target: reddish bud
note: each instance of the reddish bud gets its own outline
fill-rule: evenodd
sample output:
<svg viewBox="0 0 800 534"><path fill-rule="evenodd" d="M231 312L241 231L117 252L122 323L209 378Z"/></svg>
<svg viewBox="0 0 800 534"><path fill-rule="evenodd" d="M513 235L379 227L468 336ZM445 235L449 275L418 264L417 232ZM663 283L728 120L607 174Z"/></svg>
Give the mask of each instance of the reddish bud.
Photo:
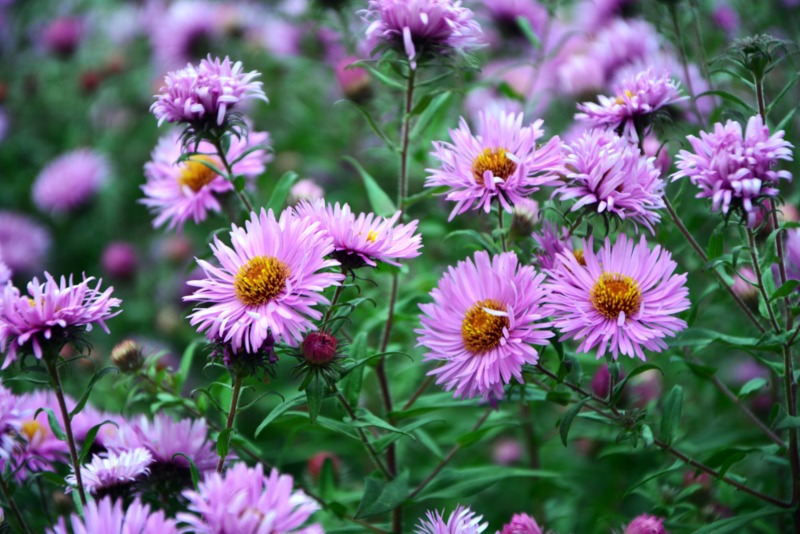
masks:
<svg viewBox="0 0 800 534"><path fill-rule="evenodd" d="M338 342L335 336L323 331L309 333L302 343L302 350L304 358L309 364L316 365L325 365L335 358Z"/></svg>

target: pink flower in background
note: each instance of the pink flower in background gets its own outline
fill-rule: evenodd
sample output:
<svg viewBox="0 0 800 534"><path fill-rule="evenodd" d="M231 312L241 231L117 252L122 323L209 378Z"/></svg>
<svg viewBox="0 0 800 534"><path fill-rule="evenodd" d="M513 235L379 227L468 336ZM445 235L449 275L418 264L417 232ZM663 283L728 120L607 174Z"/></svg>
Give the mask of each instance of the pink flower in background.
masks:
<svg viewBox="0 0 800 534"><path fill-rule="evenodd" d="M47 50L58 55L66 57L72 54L79 46L84 36L85 30L85 25L84 21L76 17L60 17L50 22L43 30L41 36L41 41Z"/></svg>
<svg viewBox="0 0 800 534"><path fill-rule="evenodd" d="M740 25L740 18L735 8L725 3L721 3L715 7L711 15L711 17L715 25L726 33L729 38L734 38L739 29Z"/></svg>
<svg viewBox="0 0 800 534"><path fill-rule="evenodd" d="M312 178L307 178L300 180L293 185L289 193L289 204L294 206L295 205L302 201L313 201L324 198L325 193L324 189L320 186Z"/></svg>
<svg viewBox="0 0 800 534"><path fill-rule="evenodd" d="M197 260L207 276L203 279L189 282L197 291L184 300L205 303L207 307L195 308L190 317L192 325L205 332L209 339L221 339L231 344L234 352L244 347L247 352L257 352L271 332L276 341L296 346L307 330L314 329L312 321L321 318L323 314L312 307L329 302L321 293L327 287L340 284L343 274L324 271L340 263L324 258L334 251L333 241L323 227L307 218L299 218L290 210L285 210L277 221L271 210L267 212L262 208L260 216L253 212L243 228L232 225L231 237L233 249L224 244L215 236L211 248L220 265L216 266L204 260Z"/></svg>
<svg viewBox="0 0 800 534"><path fill-rule="evenodd" d="M496 534L542 534L542 530L538 525L534 518L527 514L522 513L513 515L510 522L502 527L504 528Z"/></svg>
<svg viewBox="0 0 800 534"><path fill-rule="evenodd" d="M94 455L90 463L81 466L81 476L84 488L96 498L101 498L120 488L131 485L138 480L147 476L150 471L148 466L154 462L151 455L145 448L138 448L118 453L111 452L100 455ZM66 489L69 493L73 486L77 488L77 480L73 470L72 474L68 475L64 480L71 486Z"/></svg>
<svg viewBox="0 0 800 534"><path fill-rule="evenodd" d="M95 278L90 277L77 284L73 283L72 276L68 280L62 276L60 282L45 272L45 282L40 284L37 277L27 284L28 295L22 295L18 289L9 283L2 290L0 297L0 350L6 352L6 357L2 367L3 370L16 361L19 351L29 346L36 358L40 360L43 356L43 348L51 339L66 335L65 330L82 327L89 332L95 323L100 325L105 332L109 333L105 321L117 315L120 311L112 311L122 302L118 299L110 297L114 288L110 287L101 293L99 280L93 289L89 285Z"/></svg>
<svg viewBox="0 0 800 534"><path fill-rule="evenodd" d="M199 65L188 64L184 69L170 72L165 77L165 82L150 109L157 119L159 126L164 122L212 125L221 126L230 112L234 111L241 102L253 99L268 100L261 87L262 83L254 80L261 74L255 71L243 72L241 62L232 63L227 56L222 60L213 57L209 54L207 58L200 61Z"/></svg>
<svg viewBox="0 0 800 534"><path fill-rule="evenodd" d="M453 143L435 141L433 156L441 162L441 169L426 169L430 174L424 183L428 187L447 186L450 190L445 199L456 202L448 220L471 209L482 209L488 213L494 200L498 201L504 211L512 212L514 204L528 197L542 186L556 184L562 167L562 150L560 140L557 136L545 143L537 146L544 134L541 119L523 128L523 115L500 112L495 114L481 113L477 134L472 133L465 119L461 118L459 129L449 131Z"/></svg>
<svg viewBox="0 0 800 534"><path fill-rule="evenodd" d="M664 519L646 514L639 515L625 528L624 534L668 534L663 525Z"/></svg>
<svg viewBox="0 0 800 534"><path fill-rule="evenodd" d="M584 121L596 128L608 128L619 130L622 136L637 142L639 138L637 127L642 127L641 121L651 114L684 99L680 94L678 84L670 79L669 73L665 72L658 76L648 69L624 80L615 87L616 96L610 97L602 95L598 97L599 103L588 102L577 105L580 112L574 116L577 120Z"/></svg>
<svg viewBox="0 0 800 534"><path fill-rule="evenodd" d="M367 70L353 65L358 59L354 57L346 57L337 62L334 67L334 73L341 89L345 97L355 101L360 101L368 97L371 91L371 78Z"/></svg>
<svg viewBox="0 0 800 534"><path fill-rule="evenodd" d="M261 463L252 468L243 463L237 463L222 475L215 472L207 474L204 481L200 483L197 491L187 490L183 495L189 500L188 511L177 514L178 521L186 525L189 530L198 534L217 534L223 532L293 534L324 534L323 528L317 523L304 526L320 506L300 489L295 490L293 478L288 475L282 475L275 468L265 477Z"/></svg>
<svg viewBox="0 0 800 534"><path fill-rule="evenodd" d="M383 43L396 50L405 52L414 67L418 54L430 53L435 54L445 54L451 51L461 52L476 47L481 43L482 31L471 10L462 6L460 1L446 0L370 0L368 8L360 13L369 26L366 32L367 46L371 49Z"/></svg>
<svg viewBox="0 0 800 534"><path fill-rule="evenodd" d="M154 57L158 66L162 69L174 69L191 62L197 61L208 54L213 43L222 37L224 28L221 26L224 20L221 16L220 4L199 0L179 0L148 14L148 22L145 26L151 39Z"/></svg>
<svg viewBox="0 0 800 534"><path fill-rule="evenodd" d="M4 285L11 279L13 272L4 260L2 248L0 245L0 286Z"/></svg>
<svg viewBox="0 0 800 534"><path fill-rule="evenodd" d="M224 172L223 164L216 154L216 149L206 141L200 143L197 150L200 154L191 156L188 161L176 163L182 153L179 132L173 131L161 138L151 155L151 160L145 164L144 171L147 181L141 188L145 196L140 202L148 207L156 216L152 224L155 228L165 225L171 230L181 231L187 220L191 219L196 224L205 220L209 212L219 212L221 208L219 197L234 190L233 184L214 171L208 164ZM266 163L272 159L266 148L269 143L269 133L252 131L244 138L231 136L226 159L230 162L243 158L231 166L234 174L243 176L250 182L264 172ZM244 153L260 145L265 148L254 150L242 157Z"/></svg>
<svg viewBox="0 0 800 534"><path fill-rule="evenodd" d="M80 149L64 154L50 162L40 173L34 183L32 190L33 201L42 212L63 213L73 211L89 202L98 190L107 180L109 173L109 166L106 157L90 149Z"/></svg>
<svg viewBox="0 0 800 534"><path fill-rule="evenodd" d="M535 0L480 0L495 26L492 32L492 41L496 44L501 44L510 37L519 36L524 37L517 20L520 16L528 23L536 35L541 36L548 19L548 13L545 7Z"/></svg>
<svg viewBox="0 0 800 534"><path fill-rule="evenodd" d="M110 496L97 501L93 500L84 505L84 512L83 517L77 514L72 514L68 520L62 516L54 527L47 530L48 534L70 534L113 533L145 533L178 534L175 521L166 517L163 511L155 511L151 513L149 506L143 504L137 499L123 509L123 499L113 501Z"/></svg>
<svg viewBox="0 0 800 534"><path fill-rule="evenodd" d="M784 238L785 254L785 260L786 274L788 279L800 280L800 229L795 228L787 231Z"/></svg>
<svg viewBox="0 0 800 534"><path fill-rule="evenodd" d="M113 277L125 280L132 278L136 273L138 262L138 255L134 245L129 242L123 241L117 241L108 244L103 251L101 258L101 264L104 271Z"/></svg>
<svg viewBox="0 0 800 534"><path fill-rule="evenodd" d="M450 267L431 294L434 303L421 304L421 328L415 331L418 335L418 344L428 348L424 361L437 361L443 364L428 372L448 391L455 389L455 397L471 398L479 395L486 399L503 397L504 387L513 379L522 384L522 367L526 364L536 364L539 352L530 345L543 345L552 334L542 320L547 316L543 308L546 292L543 286L544 277L529 266L521 266L515 253L505 253L491 257L484 251L479 251L471 258L458 262L457 267Z"/></svg>
<svg viewBox="0 0 800 534"><path fill-rule="evenodd" d="M458 506L455 508L445 522L444 514L434 510L426 512L426 519L422 519L416 526L413 534L479 534L486 530L488 523L480 523L484 516L478 515L468 507Z"/></svg>
<svg viewBox="0 0 800 534"><path fill-rule="evenodd" d="M686 137L694 151L681 150L677 158L678 171L672 175L672 180L687 177L702 190L695 198L712 198L712 212L720 211L727 215L732 208L740 210L747 221L748 226L753 227L757 222L762 197L776 197L779 192L777 186L780 179L792 180L791 171L775 170L779 160L792 161L792 145L783 139L783 130L771 135L769 129L758 116L750 117L745 132L739 123L728 120L725 124L715 123L713 133L700 132L700 138L691 135Z"/></svg>
<svg viewBox="0 0 800 534"><path fill-rule="evenodd" d="M686 322L674 316L690 307L685 274L677 275L673 273L677 265L671 258L671 254L657 245L651 252L643 235L638 244L621 234L614 245L608 238L598 254L593 251L592 240L583 243L584 266L571 254L561 254L562 268L550 271L548 307L555 327L562 332L561 340L570 339L582 340L577 351L586 353L597 347L597 358L602 357L609 349L615 361L620 354L645 360L643 349L659 352L668 347L663 339L669 337L686 328Z"/></svg>
<svg viewBox="0 0 800 534"><path fill-rule="evenodd" d="M21 213L10 211L0 211L0 248L2 246L3 260L14 273L29 273L43 269L44 260L50 248L52 239L48 230L35 220Z"/></svg>
<svg viewBox="0 0 800 534"><path fill-rule="evenodd" d="M740 265L734 279L732 286L733 292L746 301L749 300L754 301L758 296L758 289L756 280L757 278L753 269L749 266L742 266ZM789 253L788 238L786 241L787 257ZM793 265L791 261L786 264ZM787 272L787 277L792 278Z"/></svg>
<svg viewBox="0 0 800 534"><path fill-rule="evenodd" d="M17 442L15 437L20 435L23 419L17 397L0 382L0 468L8 460Z"/></svg>
<svg viewBox="0 0 800 534"><path fill-rule="evenodd" d="M660 219L659 209L665 207L662 198L665 183L661 178L661 173L654 167L654 159L643 157L639 149L627 140L618 136L613 131L596 129L585 133L568 147L564 163L566 174L562 183L555 191L561 201L575 200L571 212L584 208L600 214L606 214L643 225L652 232Z"/></svg>
<svg viewBox="0 0 800 534"><path fill-rule="evenodd" d="M11 453L10 462L16 481L22 481L27 480L30 474L45 471L57 471L56 463L67 463L69 452L68 444L58 439L52 429L46 411L36 414L39 409L52 409L63 429L63 423L55 395L50 391L36 390L16 397L16 409L19 416L19 439L15 444ZM69 407L74 407L75 402L70 399L66 401ZM6 462L0 461L4 470Z"/></svg>
<svg viewBox="0 0 800 534"><path fill-rule="evenodd" d="M520 461L523 456L523 450L522 446L518 440L513 438L501 438L492 446L492 460L499 465L512 465Z"/></svg>
<svg viewBox="0 0 800 534"><path fill-rule="evenodd" d="M418 221L413 221L407 224L396 224L402 214L399 211L389 218L380 217L372 213L360 213L357 217L351 210L348 204L340 206L338 202L334 205L326 204L323 199L312 202L302 202L295 209L298 215L319 223L321 228L333 239L334 249L333 257L343 265L352 268L366 264L373 267L377 266L376 261L380 261L393 265L399 266L397 259L413 258L420 255L421 237L416 231Z"/></svg>

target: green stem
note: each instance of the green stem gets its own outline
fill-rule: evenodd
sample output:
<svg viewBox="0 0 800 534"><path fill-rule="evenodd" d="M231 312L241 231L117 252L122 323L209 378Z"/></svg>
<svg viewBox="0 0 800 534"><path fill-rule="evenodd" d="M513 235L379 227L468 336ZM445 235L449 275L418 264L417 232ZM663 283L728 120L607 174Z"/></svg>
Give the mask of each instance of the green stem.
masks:
<svg viewBox="0 0 800 534"><path fill-rule="evenodd" d="M781 330L773 310L773 308L766 290L763 280L758 251L755 241L754 233L751 229L747 229L748 239L751 259L758 283L758 288L764 301L765 306L768 312L770 322L776 334L780 334Z"/></svg>
<svg viewBox="0 0 800 534"><path fill-rule="evenodd" d="M336 287L335 291L330 304L324 316L321 324L325 325L329 319L332 312L344 288L344 281L342 281L342 284Z"/></svg>
<svg viewBox="0 0 800 534"><path fill-rule="evenodd" d="M391 480L393 477L387 468L380 459L378 453L364 432L362 428L356 427L357 432L369 455L374 464L381 472L385 476L387 480ZM335 383L328 381L328 385L334 390L338 399L354 423L357 419L357 417L354 410L348 401L338 389Z"/></svg>
<svg viewBox="0 0 800 534"><path fill-rule="evenodd" d="M410 128L414 89L415 87L416 70L409 65L409 73L405 95L405 103L401 135L401 161L400 174L398 188L398 198L397 202L399 210L403 212L408 189L408 159Z"/></svg>
<svg viewBox="0 0 800 534"><path fill-rule="evenodd" d="M230 444L230 432L233 427L234 422L238 406L238 402L243 380L243 376L237 372L234 381L231 402L226 424L225 430L227 430L228 434L225 438ZM220 456L216 469L216 473L222 473L227 453Z"/></svg>
<svg viewBox="0 0 800 534"><path fill-rule="evenodd" d="M502 248L503 252L507 252L507 245L505 232L503 220L503 215L504 211L501 205L498 202L498 227L500 232Z"/></svg>
<svg viewBox="0 0 800 534"><path fill-rule="evenodd" d="M678 21L676 8L674 4L670 4L669 11L678 42L677 43L684 75L686 82L686 86L690 99L692 111L696 116L701 126L705 129L705 122L696 102L695 94L689 72L688 63L684 46L682 32Z"/></svg>
<svg viewBox="0 0 800 534"><path fill-rule="evenodd" d="M427 389L433 382L435 378L433 375L429 375L403 407L401 411L405 411L411 408L416 401Z"/></svg>
<svg viewBox="0 0 800 534"><path fill-rule="evenodd" d="M229 163L226 155L221 144L221 138L215 137L212 142L223 165L227 174L226 179L230 182L234 182L234 176L231 165ZM242 203L250 215L254 210L251 204L244 194L244 193L238 190L234 184L234 190Z"/></svg>
<svg viewBox="0 0 800 534"><path fill-rule="evenodd" d="M9 488L6 482L2 476L0 476L0 490L8 503L11 509L20 525L20 526L25 533L29 534L32 532L26 523L19 509L16 504L11 497Z"/></svg>

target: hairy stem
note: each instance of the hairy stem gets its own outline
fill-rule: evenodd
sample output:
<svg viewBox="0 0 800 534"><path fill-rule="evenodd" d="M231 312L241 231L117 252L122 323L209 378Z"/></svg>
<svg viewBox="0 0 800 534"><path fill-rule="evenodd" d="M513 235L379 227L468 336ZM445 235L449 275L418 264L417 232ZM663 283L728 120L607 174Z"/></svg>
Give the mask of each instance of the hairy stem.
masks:
<svg viewBox="0 0 800 534"><path fill-rule="evenodd" d="M405 411L411 408L418 399L427 389L433 382L435 378L433 375L429 375L403 407L402 410Z"/></svg>
<svg viewBox="0 0 800 534"><path fill-rule="evenodd" d="M322 320L321 325L325 325L330 318L331 315L334 308L337 303L340 296L344 288L344 283L343 283L336 287L335 291L329 306Z"/></svg>
<svg viewBox="0 0 800 534"><path fill-rule="evenodd" d="M238 402L243 380L243 376L237 372L234 381L231 402L229 412L227 418L225 430L227 430L228 434L225 439L230 443L230 432L233 426L238 406ZM216 468L216 473L222 473L224 463L227 453L225 455L221 455Z"/></svg>

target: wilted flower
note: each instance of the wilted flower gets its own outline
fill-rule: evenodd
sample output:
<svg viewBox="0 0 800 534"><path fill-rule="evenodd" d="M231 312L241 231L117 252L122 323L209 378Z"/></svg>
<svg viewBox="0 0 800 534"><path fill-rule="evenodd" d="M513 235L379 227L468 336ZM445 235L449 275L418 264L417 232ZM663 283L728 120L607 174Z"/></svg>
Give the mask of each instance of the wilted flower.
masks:
<svg viewBox="0 0 800 534"><path fill-rule="evenodd" d="M586 102L578 105L579 113L575 115L576 119L588 122L592 127L616 129L623 136L638 143L639 131L643 131L651 114L684 99L680 94L678 84L670 79L669 73L665 71L659 77L649 69L623 80L616 88L616 96L610 97L602 95L598 97L599 103Z"/></svg>
<svg viewBox="0 0 800 534"><path fill-rule="evenodd" d="M513 515L510 522L502 527L504 528L496 534L542 534L542 530L538 525L534 518L527 514L522 513Z"/></svg>
<svg viewBox="0 0 800 534"><path fill-rule="evenodd" d="M255 71L243 73L241 62L232 63L227 56L222 61L209 55L196 66L189 64L183 69L170 72L165 76L165 84L161 89L150 109L158 120L159 127L163 122L173 122L186 123L198 130L203 130L210 126L221 127L230 113L236 109L240 102L252 99L259 99L268 102L259 82L253 80L261 74Z"/></svg>
<svg viewBox="0 0 800 534"><path fill-rule="evenodd" d="M444 384L445 391L455 389L455 396L470 398L480 395L484 398L502 398L504 385L513 379L522 384L522 368L524 364L535 364L538 360L538 352L531 345L543 345L552 334L541 321L546 314L542 307L546 292L543 287L544 276L528 266L521 266L515 253L504 253L491 258L486 251L478 251L474 256L458 263L456 267L450 267L431 294L434 303L420 305L423 314L420 318L422 328L417 330L419 344L429 349L424 361L437 361L443 364L427 373L437 377L436 384Z"/></svg>
<svg viewBox="0 0 800 534"><path fill-rule="evenodd" d="M150 512L150 508L142 503L137 499L123 510L123 499L113 501L112 497L106 497L100 500L92 500L84 505L83 516L74 513L68 520L62 516L55 527L47 530L48 534L71 534L110 533L144 533L177 534L176 524L174 520L166 518L163 511Z"/></svg>
<svg viewBox="0 0 800 534"><path fill-rule="evenodd" d="M121 301L111 297L113 287L100 292L100 280L93 289L88 286L95 278L90 277L77 284L73 284L72 276L68 280L62 276L60 282L45 272L45 282L41 285L36 277L27 286L28 294L23 296L17 288L8 283L0 295L0 350L7 353L2 369L6 368L15 361L20 350L31 350L38 360L45 356L43 348L52 343L60 350L61 344L74 334L73 329L84 329L89 332L96 322L105 332L109 333L105 321L121 312L111 310L118 307Z"/></svg>
<svg viewBox="0 0 800 534"><path fill-rule="evenodd" d="M72 211L88 202L107 179L109 171L108 163L105 157L90 149L79 149L65 154L53 160L40 172L33 185L32 191L33 201L40 210L45 212L64 213Z"/></svg>
<svg viewBox="0 0 800 534"><path fill-rule="evenodd" d="M330 286L339 284L343 277L341 273L324 272L326 268L338 266L338 262L324 258L335 250L331 238L316 222L295 216L291 210L285 210L277 221L271 210L267 212L262 208L260 216L254 212L243 228L233 225L230 233L233 249L224 244L216 237L211 247L221 266L217 267L204 260L197 260L207 277L187 282L198 289L184 300L210 304L204 308L196 308L190 316L191 324L204 331L209 339L220 339L231 344L234 351L244 347L249 353L259 349L270 332L279 341L295 347L306 331L315 328L310 319L318 320L323 315L312 306L329 303L320 291Z"/></svg>
<svg viewBox="0 0 800 534"><path fill-rule="evenodd" d="M513 236L524 236L526 237L530 235L539 219L539 205L535 200L529 199L522 199L514 205L509 232Z"/></svg>
<svg viewBox="0 0 800 534"><path fill-rule="evenodd" d="M560 139L556 136L543 145L536 146L545 133L541 127L544 121L538 120L528 126L522 127L523 114L497 113L480 113L477 136L472 133L464 118L460 119L459 129L449 131L453 143L435 141L433 156L441 162L441 169L427 169L430 174L424 184L428 187L446 186L450 189L445 199L457 202L448 220L470 209L483 209L487 214L490 210L492 201L497 200L505 211L512 212L513 205L528 197L542 186L556 184L562 164L562 153Z"/></svg>
<svg viewBox="0 0 800 534"><path fill-rule="evenodd" d="M690 135L686 138L692 146L694 153L684 150L679 153L677 166L679 170L671 176L673 180L687 177L702 190L695 197L712 199L712 211L720 210L727 215L731 209L740 210L751 228L756 225L761 198L778 196L777 185L780 179L792 180L790 171L774 170L779 160L792 161L792 145L783 139L785 133L781 131L771 134L759 115L750 118L743 134L741 124L728 120L725 125L716 122L713 133L701 132L699 138Z"/></svg>
<svg viewBox="0 0 800 534"><path fill-rule="evenodd" d="M484 516L478 515L468 507L459 506L455 508L446 521L444 520L443 513L436 511L428 511L426 515L426 519L421 520L417 525L414 534L479 534L487 528L488 522L480 523Z"/></svg>
<svg viewBox="0 0 800 534"><path fill-rule="evenodd" d="M571 254L561 253L562 268L548 271L550 296L548 304L553 323L562 333L561 340L572 339L583 340L578 348L578 352L588 352L598 346L597 358L602 357L609 348L615 360L621 354L646 360L642 348L657 352L666 348L664 338L686 328L686 322L674 316L689 307L686 274L676 275L674 271L677 265L671 258L671 254L657 245L651 252L643 235L638 245L624 235L620 235L613 246L608 238L598 255L593 251L591 239L583 244L584 265Z"/></svg>
<svg viewBox="0 0 800 534"><path fill-rule="evenodd" d="M85 489L98 499L108 495L116 498L127 495L131 486L138 480L148 475L150 471L148 467L153 461L151 454L144 448L137 448L119 453L112 452L94 456L89 464L81 466L81 477ZM73 473L65 478L66 482L72 486L78 486L73 468Z"/></svg>
<svg viewBox="0 0 800 534"><path fill-rule="evenodd" d="M124 241L117 241L108 244L102 253L101 262L104 271L113 277L125 280L132 278L136 272L138 261L138 255L135 248L131 243Z"/></svg>
<svg viewBox="0 0 800 534"><path fill-rule="evenodd" d="M636 517L625 529L624 534L668 534L663 525L664 519L659 517L643 514Z"/></svg>
<svg viewBox="0 0 800 534"><path fill-rule="evenodd" d="M657 210L664 207L662 196L665 185L660 172L654 167L654 159L643 157L639 149L627 140L618 136L612 131L595 129L585 133L575 142L569 146L564 162L566 173L565 179L556 191L561 201L576 200L570 211L586 208L600 214L605 214L641 224L654 233L653 226L661 220Z"/></svg>
<svg viewBox="0 0 800 534"><path fill-rule="evenodd" d="M302 202L295 207L298 215L320 223L321 228L333 239L334 249L333 257L347 268L356 268L365 264L375 267L377 261L399 266L396 260L420 256L421 236L414 233L417 227L418 220L407 224L396 224L403 213L398 211L390 218L379 217L373 213L360 213L357 217L351 210L348 204L325 205L324 199L312 202Z"/></svg>
<svg viewBox="0 0 800 534"><path fill-rule="evenodd" d="M312 514L319 509L318 504L300 490L294 490L292 476L282 475L274 468L268 477L264 475L261 463L251 468L241 462L231 467L222 475L215 472L208 474L203 482L199 484L198 491L186 490L183 495L189 500L188 512L179 513L177 519L197 534L218 534L222 532L235 532L245 534L267 533L282 534L320 534L324 532L319 524L304 525Z"/></svg>

